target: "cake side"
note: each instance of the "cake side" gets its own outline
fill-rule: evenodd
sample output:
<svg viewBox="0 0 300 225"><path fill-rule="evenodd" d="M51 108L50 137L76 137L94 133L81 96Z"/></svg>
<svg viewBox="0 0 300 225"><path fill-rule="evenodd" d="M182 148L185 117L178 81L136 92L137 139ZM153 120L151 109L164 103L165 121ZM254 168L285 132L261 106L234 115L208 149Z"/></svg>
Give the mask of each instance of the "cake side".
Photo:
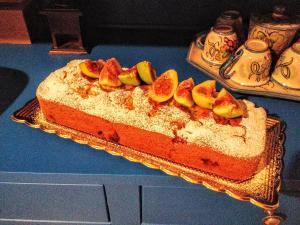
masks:
<svg viewBox="0 0 300 225"><path fill-rule="evenodd" d="M266 131L265 127L266 115L264 109L255 107L254 104L248 101L244 101L247 107L248 117L242 119L240 126L236 126L217 124L211 116L197 120L191 120L188 113L171 105L166 105L160 108L153 113L153 108L149 101L147 94L142 88L137 87L133 90L127 90L121 89L109 92L102 90L98 83L82 77L78 64L82 61L78 60L73 60L64 67L50 74L39 86L37 90L37 94L38 98L70 107L74 109L106 120L112 123L117 123L139 128L140 129L165 135L171 139L178 137L190 143L199 146L210 146L219 153L233 157L244 158L250 158L259 156L263 152L265 147ZM180 127L177 126L178 122L182 123L186 126ZM128 99L132 106L128 107Z"/></svg>
<svg viewBox="0 0 300 225"><path fill-rule="evenodd" d="M258 164L260 160L259 156L244 158L239 158L226 155L214 150L212 147L204 144L200 146L196 144L187 143L180 139L172 138L163 134L158 133L145 130L122 123L113 123L99 117L91 115L81 111L76 110L68 106L46 100L39 97L39 101L43 114L47 121L55 123L87 133L97 137L129 147L145 153L149 154L192 168L204 171L234 180L245 180L252 176L257 170Z"/></svg>

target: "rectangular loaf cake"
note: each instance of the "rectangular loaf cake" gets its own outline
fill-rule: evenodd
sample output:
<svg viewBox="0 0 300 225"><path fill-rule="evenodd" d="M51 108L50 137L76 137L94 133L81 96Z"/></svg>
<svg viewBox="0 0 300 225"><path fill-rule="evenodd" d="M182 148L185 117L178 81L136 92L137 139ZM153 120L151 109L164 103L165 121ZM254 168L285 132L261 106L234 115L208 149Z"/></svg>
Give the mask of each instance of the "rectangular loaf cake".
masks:
<svg viewBox="0 0 300 225"><path fill-rule="evenodd" d="M192 119L188 112L172 105L166 104L154 110L152 105L149 101L146 90L142 87L136 87L132 89L126 89L122 88L110 91L104 90L99 86L98 82L82 76L79 66L80 60L73 60L63 67L50 74L39 86L36 93L42 112L48 121L55 123L93 135L170 161L230 179L239 180L249 179L257 170L258 165L265 149L266 135L266 113L264 109L255 107L250 101L243 100L247 111L247 118L243 118L238 126L218 124L211 115L200 119Z"/></svg>

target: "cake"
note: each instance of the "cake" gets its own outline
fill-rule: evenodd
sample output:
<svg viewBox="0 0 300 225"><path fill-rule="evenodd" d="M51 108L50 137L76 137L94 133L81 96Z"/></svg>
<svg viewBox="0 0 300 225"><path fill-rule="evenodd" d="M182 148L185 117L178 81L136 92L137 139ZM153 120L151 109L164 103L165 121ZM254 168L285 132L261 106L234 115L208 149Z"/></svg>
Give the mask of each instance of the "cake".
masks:
<svg viewBox="0 0 300 225"><path fill-rule="evenodd" d="M224 89L217 93L215 89L215 81L209 80L195 86L192 78L184 81L178 85L177 74L175 70L168 70L157 78L155 71L149 62L144 61L129 69L122 69L116 59L112 59L105 61L73 60L63 67L53 72L38 86L36 94L44 117L47 121L77 130L149 154L162 158L181 165L233 180L245 180L254 175L265 150L266 134L266 113L264 109L247 100L237 100Z"/></svg>

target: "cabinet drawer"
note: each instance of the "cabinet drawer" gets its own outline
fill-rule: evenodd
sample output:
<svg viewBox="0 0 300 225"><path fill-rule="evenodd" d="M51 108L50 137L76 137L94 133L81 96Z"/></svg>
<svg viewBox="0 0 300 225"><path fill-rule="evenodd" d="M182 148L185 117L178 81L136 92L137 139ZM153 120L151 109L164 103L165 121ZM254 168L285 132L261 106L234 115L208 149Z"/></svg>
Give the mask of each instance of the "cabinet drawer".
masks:
<svg viewBox="0 0 300 225"><path fill-rule="evenodd" d="M261 224L261 219L264 215L262 210L248 203L238 201L227 196L223 193L216 193L204 188L193 188L159 187L143 187L142 196L143 222L147 224L184 224L195 225L204 224L208 225L212 224L225 225L229 224L234 225L246 224L251 225Z"/></svg>
<svg viewBox="0 0 300 225"><path fill-rule="evenodd" d="M0 186L0 220L5 221L18 220L49 221L64 221L80 223L81 222L89 222L93 223L109 221L109 218L106 205L107 205L105 196L104 187L101 185L90 185L58 184L12 184L2 183Z"/></svg>

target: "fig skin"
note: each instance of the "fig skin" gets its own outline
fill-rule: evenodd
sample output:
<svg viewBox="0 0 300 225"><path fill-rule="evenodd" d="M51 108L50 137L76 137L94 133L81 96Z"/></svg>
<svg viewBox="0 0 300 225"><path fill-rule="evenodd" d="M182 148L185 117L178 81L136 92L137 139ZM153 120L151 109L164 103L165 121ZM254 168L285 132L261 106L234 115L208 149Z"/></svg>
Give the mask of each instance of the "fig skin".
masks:
<svg viewBox="0 0 300 225"><path fill-rule="evenodd" d="M118 76L119 79L123 84L128 85L135 86L139 86L141 83L141 81L138 75L137 69L135 66L131 68L122 72Z"/></svg>
<svg viewBox="0 0 300 225"><path fill-rule="evenodd" d="M155 81L156 77L156 73L152 65L149 61L143 61L141 62L140 62L136 65L138 73L141 79L142 80L147 84L151 84Z"/></svg>
<svg viewBox="0 0 300 225"><path fill-rule="evenodd" d="M156 102L164 102L168 100L173 97L174 94L178 85L178 75L176 71L172 69L170 69L165 72L158 77L151 86L149 91L148 94L150 98L151 99Z"/></svg>
<svg viewBox="0 0 300 225"><path fill-rule="evenodd" d="M217 115L228 119L235 118L243 116L244 112L242 105L229 93L226 89L222 88L217 97L215 102L213 106L213 112Z"/></svg>
<svg viewBox="0 0 300 225"><path fill-rule="evenodd" d="M119 63L116 58L112 58L108 60L107 59L106 63L101 71L100 75L99 76L99 84L103 86L105 86L118 87L122 85L121 81L119 80L118 76L122 71L122 69Z"/></svg>
<svg viewBox="0 0 300 225"><path fill-rule="evenodd" d="M190 78L183 81L179 84L175 93L174 92L174 97L175 101L181 105L189 108L193 106L194 105L194 101L192 97L192 93L191 92L194 86L194 83L193 78L190 77Z"/></svg>
<svg viewBox="0 0 300 225"><path fill-rule="evenodd" d="M99 78L99 76L105 64L105 62L104 60L100 60L96 61L87 60L82 62L79 65L80 69L82 73L83 74L91 78Z"/></svg>
<svg viewBox="0 0 300 225"><path fill-rule="evenodd" d="M207 80L195 86L192 91L192 96L195 103L199 106L203 108L210 109L212 109L213 105L215 101L216 89L216 81L214 80Z"/></svg>

